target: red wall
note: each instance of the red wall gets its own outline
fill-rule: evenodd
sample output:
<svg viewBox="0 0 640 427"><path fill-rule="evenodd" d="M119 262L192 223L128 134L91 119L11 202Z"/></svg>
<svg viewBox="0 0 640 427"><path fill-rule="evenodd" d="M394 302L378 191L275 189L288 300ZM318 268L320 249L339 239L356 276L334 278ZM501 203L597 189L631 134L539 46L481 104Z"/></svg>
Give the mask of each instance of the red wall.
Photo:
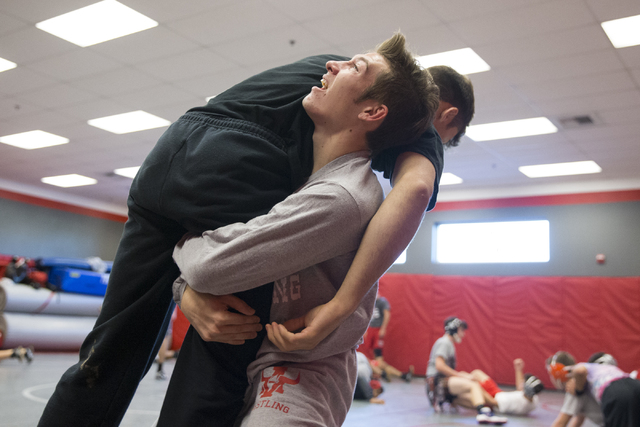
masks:
<svg viewBox="0 0 640 427"><path fill-rule="evenodd" d="M404 372L413 364L417 374L424 375L431 347L437 338L443 335L443 320L452 314L467 321L469 329L464 341L457 346L458 369L468 371L479 367L501 384L514 384L513 360L519 357L525 361L525 371L537 375L551 388L544 366L545 359L559 350L569 351L580 361L586 361L591 354L600 351L611 353L618 361L621 368L628 372L640 368L640 277L623 278L601 277L492 277L419 275L388 273L380 281L380 294L389 300L391 307L391 318L385 342L384 356L386 361Z"/></svg>

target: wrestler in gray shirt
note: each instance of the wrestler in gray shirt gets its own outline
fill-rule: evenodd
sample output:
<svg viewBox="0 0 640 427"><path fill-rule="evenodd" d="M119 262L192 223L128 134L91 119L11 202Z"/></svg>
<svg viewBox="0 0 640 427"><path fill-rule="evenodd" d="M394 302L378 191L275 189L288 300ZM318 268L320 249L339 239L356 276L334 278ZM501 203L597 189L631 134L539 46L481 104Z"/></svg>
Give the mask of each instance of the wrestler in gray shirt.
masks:
<svg viewBox="0 0 640 427"><path fill-rule="evenodd" d="M224 295L249 289L275 280L271 321L280 322L306 314L311 309L332 299L342 282L354 257L365 228L383 200L382 189L370 168L367 152L356 152L339 157L312 175L303 187L273 208L268 214L245 223L238 223L203 233L201 238L189 239L175 249L174 258L183 274L173 287L178 302L187 282L196 291ZM356 311L314 349L306 351L282 352L268 340L264 341L255 361L248 368L249 387L245 410L248 414L242 425L276 425L284 418L302 424L307 420L318 422L321 418L328 426L341 424L350 406L357 374L355 348L368 327L377 291L377 283L365 296Z"/></svg>

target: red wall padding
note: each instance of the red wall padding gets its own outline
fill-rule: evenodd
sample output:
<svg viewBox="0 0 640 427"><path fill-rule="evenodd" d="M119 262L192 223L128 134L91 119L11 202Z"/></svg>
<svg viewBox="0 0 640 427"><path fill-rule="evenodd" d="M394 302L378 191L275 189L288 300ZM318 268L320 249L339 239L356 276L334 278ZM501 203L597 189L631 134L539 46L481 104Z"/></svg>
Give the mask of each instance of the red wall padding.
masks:
<svg viewBox="0 0 640 427"><path fill-rule="evenodd" d="M189 322L179 307L176 306L175 310L176 312L176 316L173 322L172 329L172 339L171 350L179 350L183 342L188 329L190 325Z"/></svg>
<svg viewBox="0 0 640 427"><path fill-rule="evenodd" d="M580 361L586 361L591 354L600 351L611 353L618 361L621 368L627 372L640 368L640 278L574 277L494 277L417 275L389 273L380 280L380 294L389 300L391 307L391 318L385 342L384 355L386 361L404 372L413 364L417 374L424 375L431 347L437 338L443 335L443 320L452 314L468 321L469 330L463 342L457 346L458 369L468 371L480 368L501 384L514 384L513 360L519 357L525 361L525 371L537 375L551 388L544 366L545 359L559 350L569 351Z"/></svg>

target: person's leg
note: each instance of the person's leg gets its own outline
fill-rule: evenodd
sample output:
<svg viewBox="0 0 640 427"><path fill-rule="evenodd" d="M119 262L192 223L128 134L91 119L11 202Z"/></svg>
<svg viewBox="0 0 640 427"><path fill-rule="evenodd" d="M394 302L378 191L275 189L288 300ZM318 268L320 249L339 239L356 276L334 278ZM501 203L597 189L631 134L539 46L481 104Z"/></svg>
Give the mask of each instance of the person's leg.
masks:
<svg viewBox="0 0 640 427"><path fill-rule="evenodd" d="M476 369L471 372L474 378L481 386L484 400L487 405L493 407L497 407L497 402L494 396L499 392L501 392L501 390L493 380L487 374L480 370Z"/></svg>
<svg viewBox="0 0 640 427"><path fill-rule="evenodd" d="M240 346L204 342L192 329L183 343L163 405L158 426L172 426L183 425L222 426L231 425L242 406L247 386L246 369L254 359L266 333L264 329L253 339ZM225 128L225 145L216 150L188 149L180 152L180 163L192 165L184 174L189 182L205 171L198 170L213 162L221 162L220 173L217 179L223 181L210 188L229 187L229 182L234 182L243 201L232 204L217 217L237 221L247 221L254 217L268 212L272 206L285 198L292 190L287 155L269 140L269 135L246 126L241 129ZM266 324L269 320L273 288L272 283L236 295L254 309L262 324ZM208 190L204 205L235 195L227 190L221 194ZM172 192L179 199L188 200L197 189L178 186ZM234 156L241 160L241 167L229 168L229 163ZM207 133L219 133L218 129L208 128ZM203 163L205 156L214 156L215 158ZM210 140L214 135L204 135L201 139ZM200 227L200 223L192 222L191 227ZM235 147L236 153L229 151L230 147ZM180 184L173 181L170 185Z"/></svg>
<svg viewBox="0 0 640 427"><path fill-rule="evenodd" d="M186 230L200 232L238 221L244 221L266 212L291 192L290 172L287 155L271 141L264 131L252 129L252 124L241 123L242 131L229 133L222 122L189 117L181 119L170 127L144 162L132 185L129 203L129 218L113 266L103 308L94 328L85 341L80 352L80 361L64 374L42 416L39 426L98 425L103 426L118 425L139 383L149 369L164 337L173 306L171 287L179 272L171 257L175 245Z"/></svg>
<svg viewBox="0 0 640 427"><path fill-rule="evenodd" d="M257 337L240 346L203 341L194 329L190 327L181 348L163 404L157 427L188 426L211 427L232 427L244 404L245 393L248 386L246 370L249 364L253 361L266 333L265 329L259 332ZM269 284L236 295L256 310L256 315L260 317L262 324L268 323L274 284Z"/></svg>
<svg viewBox="0 0 640 427"><path fill-rule="evenodd" d="M468 408L475 409L479 406L483 406L485 403L482 392L482 388L478 382L464 378L458 377L448 377L448 389L451 394L457 396L455 403Z"/></svg>
<svg viewBox="0 0 640 427"><path fill-rule="evenodd" d="M93 331L86 338L80 350L80 360L63 375L47 405L38 426L100 425L118 425L124 414L139 382L152 364L169 321L173 305L171 287L179 272L171 257L174 245L185 231L169 221L138 207L130 198L130 216L116 256L103 306Z"/></svg>
<svg viewBox="0 0 640 427"><path fill-rule="evenodd" d="M604 391L601 404L606 427L629 427L640 425L640 382L634 379L628 378L612 382Z"/></svg>

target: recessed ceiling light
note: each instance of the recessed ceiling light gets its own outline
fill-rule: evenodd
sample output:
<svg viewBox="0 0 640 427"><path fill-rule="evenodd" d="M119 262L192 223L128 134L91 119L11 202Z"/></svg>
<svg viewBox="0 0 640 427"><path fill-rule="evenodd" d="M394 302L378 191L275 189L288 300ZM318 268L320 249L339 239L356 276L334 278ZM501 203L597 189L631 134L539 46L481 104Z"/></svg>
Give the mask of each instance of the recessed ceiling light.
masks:
<svg viewBox="0 0 640 427"><path fill-rule="evenodd" d="M469 74L487 71L490 70L490 66L478 55L470 48L465 48L461 49L418 57L417 60L423 68L439 65L445 65L451 67L461 74Z"/></svg>
<svg viewBox="0 0 640 427"><path fill-rule="evenodd" d="M168 126L171 122L146 112L142 111L136 111L89 120L87 124L116 134L121 134L134 132Z"/></svg>
<svg viewBox="0 0 640 427"><path fill-rule="evenodd" d="M114 0L105 0L47 20L37 23L36 27L53 35L61 38L82 47L90 46L158 26L157 22Z"/></svg>
<svg viewBox="0 0 640 427"><path fill-rule="evenodd" d="M629 17L613 20L601 23L603 29L609 38L615 48L622 48L631 46L640 45L640 15L637 15Z"/></svg>
<svg viewBox="0 0 640 427"><path fill-rule="evenodd" d="M129 167L116 169L115 168L114 173L118 175L130 178L134 178L140 168L140 166L135 166L137 167Z"/></svg>
<svg viewBox="0 0 640 427"><path fill-rule="evenodd" d="M0 58L0 72L3 72L17 67L17 64L15 63L2 58Z"/></svg>
<svg viewBox="0 0 640 427"><path fill-rule="evenodd" d="M519 167L519 171L531 178L572 175L585 174L599 173L603 170L593 161L578 161L580 162L575 162L535 165Z"/></svg>
<svg viewBox="0 0 640 427"><path fill-rule="evenodd" d="M72 187L80 186L93 185L97 183L97 180L84 176L76 174L69 174L65 175L45 177L40 180L44 183L65 188Z"/></svg>
<svg viewBox="0 0 640 427"><path fill-rule="evenodd" d="M0 142L6 144L29 150L65 144L69 142L69 139L63 137L39 130L26 132L0 137Z"/></svg>
<svg viewBox="0 0 640 427"><path fill-rule="evenodd" d="M537 118L525 119L484 124L469 126L466 131L465 135L475 141L485 141L520 137L537 135L554 133L558 131L557 127L549 120L543 116Z"/></svg>
<svg viewBox="0 0 640 427"><path fill-rule="evenodd" d="M451 185L460 184L464 181L461 178L451 173L443 173L441 176L440 180L439 185Z"/></svg>

